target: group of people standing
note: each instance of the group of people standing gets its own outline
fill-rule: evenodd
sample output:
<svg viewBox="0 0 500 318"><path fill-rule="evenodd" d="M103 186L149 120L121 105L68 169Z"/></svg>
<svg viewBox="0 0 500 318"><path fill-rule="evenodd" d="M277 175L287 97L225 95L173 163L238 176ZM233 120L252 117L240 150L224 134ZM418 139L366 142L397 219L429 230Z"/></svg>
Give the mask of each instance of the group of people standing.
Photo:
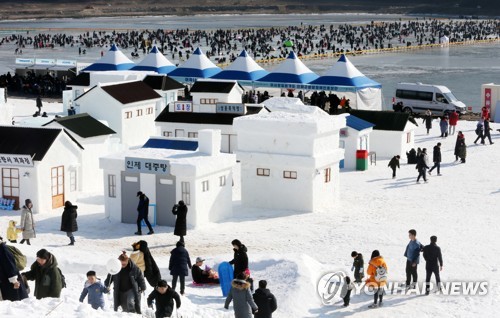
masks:
<svg viewBox="0 0 500 318"><path fill-rule="evenodd" d="M425 294L430 295L430 281L433 274L434 274L439 291L441 281L440 276L440 272L443 268L443 260L441 250L437 243L437 236L430 236L430 244L424 247L416 238L417 234L416 230L412 229L407 232L410 240L406 247L404 254L406 261L405 269L406 275L405 286L407 290L411 289L415 289L418 281L418 265L420 262L420 253L423 253L423 257L426 262ZM365 287L373 289L374 301L368 308L375 308L383 305L384 288L388 280L388 267L386 262L378 250L374 250L371 255L366 272L368 276ZM353 264L351 269L354 273L355 283L361 283L364 276L364 265L363 254L353 251L351 255L353 259ZM354 289L349 276L346 276L344 284L345 288L341 293L345 307L349 305L351 291Z"/></svg>

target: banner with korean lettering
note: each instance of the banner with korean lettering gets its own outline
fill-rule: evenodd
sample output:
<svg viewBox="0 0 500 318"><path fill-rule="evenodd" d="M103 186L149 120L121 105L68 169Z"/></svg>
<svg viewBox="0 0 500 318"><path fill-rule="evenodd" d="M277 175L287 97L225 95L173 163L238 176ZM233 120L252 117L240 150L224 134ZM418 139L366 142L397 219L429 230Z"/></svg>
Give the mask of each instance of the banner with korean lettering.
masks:
<svg viewBox="0 0 500 318"><path fill-rule="evenodd" d="M168 160L164 160L144 158L125 157L125 170L129 172L144 173L163 174L161 175L170 174L170 165Z"/></svg>
<svg viewBox="0 0 500 318"><path fill-rule="evenodd" d="M174 112L192 112L192 102L174 102Z"/></svg>
<svg viewBox="0 0 500 318"><path fill-rule="evenodd" d="M34 165L33 161L30 155L5 154L0 154L0 165L3 166L16 166L33 167Z"/></svg>
<svg viewBox="0 0 500 318"><path fill-rule="evenodd" d="M235 114L239 114L243 115L245 109L244 104L234 103L217 103L216 106L216 112L219 113Z"/></svg>

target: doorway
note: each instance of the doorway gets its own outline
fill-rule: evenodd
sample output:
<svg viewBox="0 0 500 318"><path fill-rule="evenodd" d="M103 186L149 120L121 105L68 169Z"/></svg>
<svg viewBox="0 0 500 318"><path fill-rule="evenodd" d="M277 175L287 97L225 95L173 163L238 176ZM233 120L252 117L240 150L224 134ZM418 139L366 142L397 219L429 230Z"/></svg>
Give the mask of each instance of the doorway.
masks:
<svg viewBox="0 0 500 318"><path fill-rule="evenodd" d="M51 176L52 198L52 209L55 209L64 206L64 166L59 166L51 168Z"/></svg>

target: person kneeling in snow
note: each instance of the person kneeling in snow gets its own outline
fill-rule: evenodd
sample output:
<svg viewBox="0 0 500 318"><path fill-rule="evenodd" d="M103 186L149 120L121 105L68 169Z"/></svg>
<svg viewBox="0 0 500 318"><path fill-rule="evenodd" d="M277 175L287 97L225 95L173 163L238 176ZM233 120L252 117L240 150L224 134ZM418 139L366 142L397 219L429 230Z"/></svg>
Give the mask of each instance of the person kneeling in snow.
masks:
<svg viewBox="0 0 500 318"><path fill-rule="evenodd" d="M204 270L200 267L203 266L203 262L206 261L201 257L197 257L196 259L196 263L192 266L191 270L193 281L198 284L219 284L218 274L213 270L207 266L205 266L205 270Z"/></svg>
<svg viewBox="0 0 500 318"><path fill-rule="evenodd" d="M105 303L103 293L108 293L109 289L103 285L101 281L96 277L95 271L88 271L86 275L87 275L87 281L85 282L83 290L80 297L79 301L82 302L88 294L88 302L92 307L94 309L100 309L98 308L104 309Z"/></svg>
<svg viewBox="0 0 500 318"><path fill-rule="evenodd" d="M147 299L147 303L148 307L153 308L153 300L157 308L156 309L155 314L156 318L165 317L171 317L174 307L174 299L178 308L180 308L181 302L179 294L169 286L165 280L160 280L155 290L150 293Z"/></svg>

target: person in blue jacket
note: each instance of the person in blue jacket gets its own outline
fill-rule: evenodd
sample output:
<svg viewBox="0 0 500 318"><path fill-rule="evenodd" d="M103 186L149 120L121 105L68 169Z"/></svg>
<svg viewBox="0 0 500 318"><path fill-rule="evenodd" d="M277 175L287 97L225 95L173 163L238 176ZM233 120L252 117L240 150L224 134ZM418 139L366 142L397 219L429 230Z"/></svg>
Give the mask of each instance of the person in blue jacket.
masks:
<svg viewBox="0 0 500 318"><path fill-rule="evenodd" d="M417 267L419 263L420 253L423 249L423 245L416 239L417 232L413 229L408 231L409 235L410 241L407 246L404 255L407 259L406 266L406 288L414 287L417 282L418 276L417 271ZM413 278L413 284L411 282Z"/></svg>
<svg viewBox="0 0 500 318"><path fill-rule="evenodd" d="M88 302L92 307L94 309L100 309L98 308L104 309L105 303L103 294L109 292L109 289L98 279L97 279L95 271L88 271L86 275L87 275L87 280L84 285L84 287L79 300L82 303L88 294Z"/></svg>

